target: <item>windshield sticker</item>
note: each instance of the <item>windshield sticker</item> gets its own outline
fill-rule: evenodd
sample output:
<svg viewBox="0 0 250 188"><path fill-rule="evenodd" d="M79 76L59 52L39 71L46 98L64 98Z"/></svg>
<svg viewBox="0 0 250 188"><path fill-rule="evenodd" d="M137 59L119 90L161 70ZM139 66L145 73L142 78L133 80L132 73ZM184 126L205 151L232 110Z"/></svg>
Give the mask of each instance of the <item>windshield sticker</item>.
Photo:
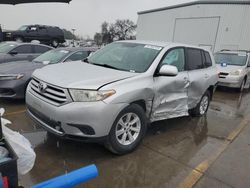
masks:
<svg viewBox="0 0 250 188"><path fill-rule="evenodd" d="M65 50L64 50L60 50L61 53L65 53L66 54L70 52Z"/></svg>
<svg viewBox="0 0 250 188"><path fill-rule="evenodd" d="M44 66L45 65L47 65L51 62L49 61L43 61Z"/></svg>
<svg viewBox="0 0 250 188"><path fill-rule="evenodd" d="M150 45L145 45L144 48L153 49L159 51L163 48L161 47Z"/></svg>
<svg viewBox="0 0 250 188"><path fill-rule="evenodd" d="M221 64L222 67L227 67L227 63L223 62Z"/></svg>
<svg viewBox="0 0 250 188"><path fill-rule="evenodd" d="M8 46L13 47L16 46L12 44Z"/></svg>

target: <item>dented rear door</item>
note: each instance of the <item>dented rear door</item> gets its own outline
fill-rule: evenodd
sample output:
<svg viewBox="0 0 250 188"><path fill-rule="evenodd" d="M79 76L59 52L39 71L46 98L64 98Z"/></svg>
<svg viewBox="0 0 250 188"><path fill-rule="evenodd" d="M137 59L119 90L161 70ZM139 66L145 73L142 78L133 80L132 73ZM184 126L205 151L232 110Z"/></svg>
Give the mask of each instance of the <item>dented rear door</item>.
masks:
<svg viewBox="0 0 250 188"><path fill-rule="evenodd" d="M188 108L190 109L195 108L201 99L203 95L208 88L209 84L208 83L210 75L209 75L204 66L203 62L202 51L199 49L191 48L187 48L186 51L186 58L188 73L189 80L188 95Z"/></svg>

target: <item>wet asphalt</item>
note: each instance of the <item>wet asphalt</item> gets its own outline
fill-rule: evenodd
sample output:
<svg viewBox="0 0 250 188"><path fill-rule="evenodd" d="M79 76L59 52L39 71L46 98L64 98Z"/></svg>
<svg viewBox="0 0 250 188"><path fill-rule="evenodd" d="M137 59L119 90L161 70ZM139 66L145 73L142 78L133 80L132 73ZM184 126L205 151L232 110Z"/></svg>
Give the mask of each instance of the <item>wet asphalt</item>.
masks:
<svg viewBox="0 0 250 188"><path fill-rule="evenodd" d="M123 156L117 156L112 154L101 145L97 144L90 144L73 141L62 140L48 134L34 123L26 114L24 101L18 100L0 100L0 107L4 107L6 112L4 117L12 121L11 128L20 132L31 142L37 155L35 166L27 175L19 176L20 185L27 187L37 183L87 165L92 164L96 164L99 171L99 177L78 187L91 188L154 188L195 187L199 188L206 187L241 187L245 188L250 186L250 159L250 91L245 91L241 94L233 90L224 88L219 88L215 94L209 110L206 116L197 118L191 117L187 117L179 118L158 122L151 125L143 142L137 150L130 154Z"/></svg>

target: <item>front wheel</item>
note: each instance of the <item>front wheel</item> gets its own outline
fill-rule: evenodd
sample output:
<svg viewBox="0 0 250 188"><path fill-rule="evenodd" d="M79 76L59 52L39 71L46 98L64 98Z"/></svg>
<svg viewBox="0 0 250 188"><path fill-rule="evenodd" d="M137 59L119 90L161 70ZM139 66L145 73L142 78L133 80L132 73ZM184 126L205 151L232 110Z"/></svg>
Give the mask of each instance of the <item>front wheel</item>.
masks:
<svg viewBox="0 0 250 188"><path fill-rule="evenodd" d="M16 42L21 43L24 41L22 37L16 37L15 40Z"/></svg>
<svg viewBox="0 0 250 188"><path fill-rule="evenodd" d="M55 46L55 48L59 46L59 43L57 39L53 39L51 43L54 48Z"/></svg>
<svg viewBox="0 0 250 188"><path fill-rule="evenodd" d="M204 116L202 115L206 114L207 111L209 107L210 101L210 92L208 91L206 91L204 95L202 97L200 101L197 106L193 109L191 111L191 115L198 116Z"/></svg>
<svg viewBox="0 0 250 188"><path fill-rule="evenodd" d="M245 88L246 80L247 79L244 79L241 84L240 88L238 88L239 93L240 92L243 92L244 88Z"/></svg>
<svg viewBox="0 0 250 188"><path fill-rule="evenodd" d="M123 110L120 113L117 117L112 127L107 140L106 147L113 153L120 155L126 154L133 151L140 143L145 135L147 128L146 118L144 110L138 105L136 104L132 104L127 107Z"/></svg>

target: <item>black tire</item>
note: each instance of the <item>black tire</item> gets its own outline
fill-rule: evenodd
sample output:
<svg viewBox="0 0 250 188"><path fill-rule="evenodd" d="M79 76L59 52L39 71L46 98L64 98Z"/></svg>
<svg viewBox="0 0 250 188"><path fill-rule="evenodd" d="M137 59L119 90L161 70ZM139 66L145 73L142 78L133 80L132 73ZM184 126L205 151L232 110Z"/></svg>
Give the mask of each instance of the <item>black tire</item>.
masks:
<svg viewBox="0 0 250 188"><path fill-rule="evenodd" d="M198 117L205 115L208 109L210 104L211 96L210 91L209 93L208 89L202 97L200 101L194 109L192 109L190 114L193 116ZM205 110L203 110L205 109L201 110L202 101L205 99L203 98L207 98L208 99L207 104L207 106Z"/></svg>
<svg viewBox="0 0 250 188"><path fill-rule="evenodd" d="M13 39L17 42L21 42L19 43L24 42L24 39L22 37L16 36L18 37L16 37Z"/></svg>
<svg viewBox="0 0 250 188"><path fill-rule="evenodd" d="M51 45L55 48L57 48L59 45L59 41L57 39L53 39L51 42Z"/></svg>
<svg viewBox="0 0 250 188"><path fill-rule="evenodd" d="M238 88L237 89L238 92L243 92L246 82L246 78L244 78L242 82L240 87Z"/></svg>
<svg viewBox="0 0 250 188"><path fill-rule="evenodd" d="M120 112L112 126L105 145L107 149L109 149L112 153L120 155L126 154L131 152L135 150L139 145L143 139L146 133L147 129L147 122L145 112L143 109L143 108L136 104L131 104ZM122 119L126 114L130 114L128 113L132 113L136 115L140 120L140 131L137 132L139 133L136 139L132 143L128 145L124 145L119 142L117 137L116 134L117 133L116 131L118 124L119 126L118 121Z"/></svg>

